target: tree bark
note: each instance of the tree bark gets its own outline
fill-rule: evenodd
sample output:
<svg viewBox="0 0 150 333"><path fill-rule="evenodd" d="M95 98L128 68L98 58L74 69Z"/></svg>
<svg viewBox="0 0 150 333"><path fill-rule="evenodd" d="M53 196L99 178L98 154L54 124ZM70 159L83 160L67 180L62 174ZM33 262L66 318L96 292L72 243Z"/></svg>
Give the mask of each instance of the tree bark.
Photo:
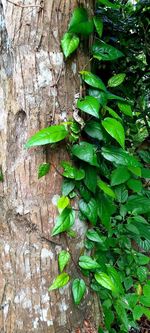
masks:
<svg viewBox="0 0 150 333"><path fill-rule="evenodd" d="M23 148L28 138L40 129L67 119L67 115L70 113L75 94L79 92L79 83L78 72L84 65L87 57L82 47L75 57L65 63L60 48L60 39L67 26L68 21L73 8L78 4L76 0L26 0L22 1L14 0L15 5L7 0L0 0L1 57L0 55L1 71L0 98L0 162L4 176L4 181L0 183L0 251L1 255L0 270L0 297L1 301L0 314L0 333L27 333L34 332L39 333L96 332L100 320L98 299L92 293L88 292L80 307L74 306L71 296L70 285L49 294L48 287L58 273L57 254L68 246L72 254L73 262L77 262L83 247L83 231L87 227L76 218L76 229L78 233L77 239L72 242L72 238L66 245L66 239L64 235L51 239L50 234L57 214L55 204L57 198L60 194L61 182L61 177L56 171L54 165L58 166L64 155L65 147L61 144L53 150L47 146L27 150ZM37 171L38 165L45 162L52 162L52 166L49 174L41 179L37 180ZM76 265L72 262L68 269L69 275L76 278L79 274ZM86 6L91 5L90 2L82 1Z"/></svg>

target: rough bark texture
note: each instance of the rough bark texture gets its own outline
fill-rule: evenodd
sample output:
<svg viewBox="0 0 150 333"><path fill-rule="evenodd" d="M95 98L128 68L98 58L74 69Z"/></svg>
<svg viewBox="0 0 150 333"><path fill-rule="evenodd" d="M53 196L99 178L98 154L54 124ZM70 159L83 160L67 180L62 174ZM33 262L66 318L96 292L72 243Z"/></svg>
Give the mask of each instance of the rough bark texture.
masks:
<svg viewBox="0 0 150 333"><path fill-rule="evenodd" d="M64 236L55 238L56 244L50 241L50 232L54 224L56 213L55 201L60 192L61 178L53 167L48 175L40 180L36 179L38 164L51 161L57 166L64 157L64 147L61 145L53 151L48 147L25 150L23 145L29 137L40 129L54 123L65 120L72 107L74 96L79 90L78 70L85 64L85 57L83 50L79 52L78 56L64 64L63 56L60 50L60 38L65 30L71 11L78 3L74 0L26 0L17 2L25 6L16 6L5 0L0 0L1 57L0 55L1 70L0 99L0 162L4 176L4 182L0 184L0 251L1 255L0 270L0 298L1 302L0 315L0 333L27 333L34 332L38 333L95 332L99 319L99 312L98 303L94 295L88 294L78 310L71 302L70 287L68 286L55 292L48 293L48 287L58 272L57 255L60 250L66 248L66 241ZM78 233L78 238L72 243L71 239L67 245L72 252L75 262L80 254L83 245L82 232L85 226L76 219L76 226ZM78 275L75 265L70 264L69 271L73 277Z"/></svg>

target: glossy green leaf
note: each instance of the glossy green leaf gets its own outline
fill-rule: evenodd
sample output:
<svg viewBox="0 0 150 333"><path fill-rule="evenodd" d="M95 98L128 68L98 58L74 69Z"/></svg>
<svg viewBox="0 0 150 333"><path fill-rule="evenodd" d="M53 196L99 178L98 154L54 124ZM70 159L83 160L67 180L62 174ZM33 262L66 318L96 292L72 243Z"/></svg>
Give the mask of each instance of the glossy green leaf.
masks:
<svg viewBox="0 0 150 333"><path fill-rule="evenodd" d="M63 161L61 164L61 165L64 169L63 175L64 177L73 179L78 180L82 180L85 176L85 171L82 169L78 169L70 164L71 163L67 161Z"/></svg>
<svg viewBox="0 0 150 333"><path fill-rule="evenodd" d="M130 328L130 324L128 319L127 312L125 308L124 303L120 300L118 299L115 303L115 309L120 320L123 324L125 328L124 332L128 332Z"/></svg>
<svg viewBox="0 0 150 333"><path fill-rule="evenodd" d="M119 101L118 106L119 108L121 112L122 112L126 115L132 117L133 116L132 111L132 109L130 105L126 103L120 102Z"/></svg>
<svg viewBox="0 0 150 333"><path fill-rule="evenodd" d="M144 307L140 305L136 305L134 309L133 310L133 314L134 320L138 320L143 316L145 308Z"/></svg>
<svg viewBox="0 0 150 333"><path fill-rule="evenodd" d="M41 130L32 136L27 142L25 146L27 148L33 147L34 146L38 146L42 145L55 143L60 141L64 139L68 134L68 131L64 125L55 125L50 127L49 127Z"/></svg>
<svg viewBox="0 0 150 333"><path fill-rule="evenodd" d="M111 108L107 106L106 105L106 109L110 115L114 118L119 119L117 120L122 121L121 117Z"/></svg>
<svg viewBox="0 0 150 333"><path fill-rule="evenodd" d="M93 19L96 30L100 38L102 37L103 31L103 22L100 17L96 16L95 15Z"/></svg>
<svg viewBox="0 0 150 333"><path fill-rule="evenodd" d="M81 183L76 183L76 186L79 191L80 195L82 198L83 199L88 203L90 200L92 195L91 194L87 188L84 184L80 182Z"/></svg>
<svg viewBox="0 0 150 333"><path fill-rule="evenodd" d="M82 76L83 81L87 83L89 85L96 88L101 90L106 91L106 88L104 84L100 78L96 75L88 71L81 71L80 73Z"/></svg>
<svg viewBox="0 0 150 333"><path fill-rule="evenodd" d="M72 16L69 25L68 31L72 33L82 34L84 35L88 35L93 32L93 22L92 20L88 20L88 14L86 10L86 9L79 7L81 8L77 7L79 8L75 8L72 14Z"/></svg>
<svg viewBox="0 0 150 333"><path fill-rule="evenodd" d="M84 256L80 256L79 261L79 266L84 269L87 270L92 270L99 269L100 267L100 265L94 260L89 256L85 255Z"/></svg>
<svg viewBox="0 0 150 333"><path fill-rule="evenodd" d="M122 73L118 74L117 74L111 77L108 82L108 86L110 87L114 87L118 86L123 83L124 79L125 81L126 74Z"/></svg>
<svg viewBox="0 0 150 333"><path fill-rule="evenodd" d="M107 117L108 118L106 118L102 121L102 125L109 134L120 144L123 149L124 149L125 145L125 134L124 129L120 122L115 119Z"/></svg>
<svg viewBox="0 0 150 333"><path fill-rule="evenodd" d="M49 172L50 168L50 163L44 163L40 165L39 164L38 171L38 179L39 179L44 176Z"/></svg>
<svg viewBox="0 0 150 333"><path fill-rule="evenodd" d="M60 288L61 288L66 285L69 281L70 278L68 274L67 273L63 273L59 275L58 275L52 284L48 289L50 291Z"/></svg>
<svg viewBox="0 0 150 333"><path fill-rule="evenodd" d="M137 259L137 263L140 265L145 265L149 263L150 262L150 258L147 256L141 253L138 253Z"/></svg>
<svg viewBox="0 0 150 333"><path fill-rule="evenodd" d="M91 199L88 203L81 199L79 202L79 208L83 215L94 225L96 224L97 220L97 203L95 199L93 198L91 198Z"/></svg>
<svg viewBox="0 0 150 333"><path fill-rule="evenodd" d="M102 150L102 154L104 158L110 161L116 163L114 164L122 165L130 167L140 167L141 165L139 161L132 155L131 155L126 151L120 148L114 147L108 148L110 147L103 147Z"/></svg>
<svg viewBox="0 0 150 333"><path fill-rule="evenodd" d="M93 229L89 229L86 234L86 237L90 240L94 242L102 244L103 242L103 237L99 235L99 233Z"/></svg>
<svg viewBox="0 0 150 333"><path fill-rule="evenodd" d="M67 195L71 193L70 192L74 190L75 186L75 184L72 180L68 179L64 179L62 186L62 192L63 196L69 196Z"/></svg>
<svg viewBox="0 0 150 333"><path fill-rule="evenodd" d="M67 231L71 228L74 223L75 217L75 215L71 208L65 208L59 216L57 217L55 226L54 227L52 231L52 236L56 235L65 231Z"/></svg>
<svg viewBox="0 0 150 333"><path fill-rule="evenodd" d="M89 88L88 91L89 95L94 97L97 98L97 99L102 106L106 106L107 102L107 92L102 91L97 89L91 88Z"/></svg>
<svg viewBox="0 0 150 333"><path fill-rule="evenodd" d="M100 272L95 274L95 278L98 283L105 288L110 290L114 292L116 292L116 287L114 283L111 279L110 276L103 272Z"/></svg>
<svg viewBox="0 0 150 333"><path fill-rule="evenodd" d="M113 170L112 174L111 175L111 186L119 185L123 183L124 183L129 180L130 176L130 174L127 168L123 166L118 167L117 169Z"/></svg>
<svg viewBox="0 0 150 333"><path fill-rule="evenodd" d="M116 196L114 192L107 183L106 183L99 178L97 182L98 187L106 194L111 197L113 198L117 197Z"/></svg>
<svg viewBox="0 0 150 333"><path fill-rule="evenodd" d="M119 58L124 56L124 54L122 52L111 45L105 43L105 42L98 40L93 44L92 49L92 51L93 57L99 60L110 61L115 60Z"/></svg>
<svg viewBox="0 0 150 333"><path fill-rule="evenodd" d="M115 4L111 2L108 0L97 0L99 3L105 5L107 7L114 9L118 9L119 7L119 5L117 4Z"/></svg>
<svg viewBox="0 0 150 333"><path fill-rule="evenodd" d="M141 283L145 281L146 281L148 275L148 271L147 267L141 266L137 268L137 274L138 278Z"/></svg>
<svg viewBox="0 0 150 333"><path fill-rule="evenodd" d="M117 291L122 294L124 294L124 290L122 285L121 280L119 273L114 267L109 264L107 266L107 270L108 274L111 278L111 279L113 282Z"/></svg>
<svg viewBox="0 0 150 333"><path fill-rule="evenodd" d="M85 175L84 182L87 187L91 192L95 193L97 185L97 175L96 168L90 165L86 165L85 168Z"/></svg>
<svg viewBox="0 0 150 333"><path fill-rule="evenodd" d="M132 166L128 167L129 171L131 171L131 173L139 177L141 177L141 168L139 167L130 167Z"/></svg>
<svg viewBox="0 0 150 333"><path fill-rule="evenodd" d="M57 204L57 205L59 212L61 212L69 205L70 201L68 197L63 196L59 198Z"/></svg>
<svg viewBox="0 0 150 333"><path fill-rule="evenodd" d="M58 257L58 261L59 267L60 272L62 272L66 266L70 259L70 255L68 251L63 250L59 253Z"/></svg>
<svg viewBox="0 0 150 333"><path fill-rule="evenodd" d="M99 114L100 104L97 99L91 96L86 96L85 98L81 100L80 98L77 102L77 106L80 110L97 118L99 118Z"/></svg>
<svg viewBox="0 0 150 333"><path fill-rule="evenodd" d="M118 100L122 102L126 102L126 100L124 98L117 95L113 94L108 91L107 91L106 95L108 100Z"/></svg>
<svg viewBox="0 0 150 333"><path fill-rule="evenodd" d="M74 280L72 284L72 289L73 297L75 304L78 304L76 305L80 304L81 301L86 291L86 286L84 281L85 280L81 279L78 278Z"/></svg>
<svg viewBox="0 0 150 333"><path fill-rule="evenodd" d="M111 215L115 212L116 208L111 199L108 199L110 198L106 196L101 193L100 192L97 199L98 211L98 215L102 222L104 226L108 229L109 229L110 223L110 219Z"/></svg>
<svg viewBox="0 0 150 333"><path fill-rule="evenodd" d="M80 40L79 41L79 37L71 33L68 32L64 34L62 39L61 40L61 46L64 54L66 58L68 57L78 48Z"/></svg>
<svg viewBox="0 0 150 333"><path fill-rule="evenodd" d="M141 296L140 299L140 303L145 306L150 308L150 297L148 296Z"/></svg>
<svg viewBox="0 0 150 333"><path fill-rule="evenodd" d="M142 214L150 212L150 199L146 197L138 195L133 195L129 197L127 202L125 206L125 207L129 213L130 212L135 215Z"/></svg>
<svg viewBox="0 0 150 333"><path fill-rule="evenodd" d="M121 203L125 203L127 201L128 197L128 191L125 186L121 184L122 185L120 185L115 188L115 192L117 201L119 201Z"/></svg>
<svg viewBox="0 0 150 333"><path fill-rule="evenodd" d="M96 166L98 167L99 165L97 159L97 157L94 146L92 144L82 141L82 142L73 146L71 151L73 155L82 160L90 164L91 165Z"/></svg>
<svg viewBox="0 0 150 333"><path fill-rule="evenodd" d="M98 122L94 120L89 120L91 121L87 122L85 128L84 126L84 131L91 137L95 139L101 140L99 141L105 140L105 137L104 130L101 124Z"/></svg>
<svg viewBox="0 0 150 333"><path fill-rule="evenodd" d="M130 189L134 192L141 192L143 185L142 187L142 183L141 180L133 179L129 179L131 180L128 180L127 184L129 188Z"/></svg>

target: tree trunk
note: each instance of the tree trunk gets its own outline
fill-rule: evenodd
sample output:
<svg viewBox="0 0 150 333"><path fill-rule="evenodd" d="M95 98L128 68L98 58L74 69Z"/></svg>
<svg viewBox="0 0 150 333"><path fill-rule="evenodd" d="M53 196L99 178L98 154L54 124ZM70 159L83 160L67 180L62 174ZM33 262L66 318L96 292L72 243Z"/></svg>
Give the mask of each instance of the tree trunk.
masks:
<svg viewBox="0 0 150 333"><path fill-rule="evenodd" d="M48 147L25 150L24 145L28 138L40 129L55 123L66 120L71 109L75 94L79 91L79 83L78 72L85 64L86 56L82 49L79 53L65 64L60 47L60 39L67 26L68 20L73 9L78 3L74 0L27 0L21 1L13 0L17 5L7 0L0 0L1 57L0 114L0 162L4 176L4 181L0 183L0 233L1 237L0 250L1 255L0 270L0 297L1 301L0 316L0 333L28 333L33 332L40 333L95 332L99 322L99 304L95 296L88 292L80 307L74 306L71 296L70 285L49 294L48 287L58 273L57 257L60 251L68 246L74 260L76 262L83 248L83 232L86 226L76 219L77 239L73 241L69 240L67 244L64 234L51 240L50 234L57 214L55 204L57 198L60 193L61 179L55 168L64 157L64 148L62 144L56 147L55 151ZM52 162L53 165L49 174L38 181L37 172L38 165L45 162ZM72 261L67 272L73 277L78 277L78 271ZM91 325L91 331L86 327ZM86 0L82 4L88 4Z"/></svg>

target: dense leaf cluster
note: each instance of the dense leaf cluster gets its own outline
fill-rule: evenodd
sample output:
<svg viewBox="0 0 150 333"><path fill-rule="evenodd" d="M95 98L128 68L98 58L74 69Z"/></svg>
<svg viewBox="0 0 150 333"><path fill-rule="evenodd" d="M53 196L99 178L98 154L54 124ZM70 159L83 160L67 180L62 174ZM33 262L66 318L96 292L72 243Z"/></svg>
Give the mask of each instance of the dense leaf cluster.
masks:
<svg viewBox="0 0 150 333"><path fill-rule="evenodd" d="M149 133L149 107L148 95L150 89L148 85L149 69L149 57L148 34L149 21L148 12L150 5L144 1L137 1L137 5L133 6L129 1L118 1L98 0L94 17L90 17L84 8L76 8L73 13L67 31L60 42L66 59L76 50L83 39L93 34L93 43L90 50L92 61L91 71L84 70L80 72L83 83L86 87L86 96L81 96L77 102L77 107L84 122L84 127L73 120L68 123L52 126L38 132L27 142L26 147L47 144L52 144L65 139L67 148L71 158L71 162L63 161L61 165L64 179L62 187L62 194L57 204L59 213L52 231L53 236L65 232L71 237L76 237L73 228L75 221L75 212L70 200L75 197L79 198L79 218L88 224L88 229L85 236L85 248L78 263L83 277L77 276L72 283L72 292L75 304L79 305L86 292L85 277L89 276L90 288L99 294L104 314L104 328L99 328L99 333L124 333L138 327L138 320L144 315L150 319L150 287L148 265L150 260L147 254L150 250L150 193L148 187L150 156L150 152L147 144ZM68 283L70 276L64 270L73 255L64 249L59 255L58 260L60 273L49 288L50 291L62 287ZM49 170L49 165L45 164L39 167L39 178L45 175Z"/></svg>

